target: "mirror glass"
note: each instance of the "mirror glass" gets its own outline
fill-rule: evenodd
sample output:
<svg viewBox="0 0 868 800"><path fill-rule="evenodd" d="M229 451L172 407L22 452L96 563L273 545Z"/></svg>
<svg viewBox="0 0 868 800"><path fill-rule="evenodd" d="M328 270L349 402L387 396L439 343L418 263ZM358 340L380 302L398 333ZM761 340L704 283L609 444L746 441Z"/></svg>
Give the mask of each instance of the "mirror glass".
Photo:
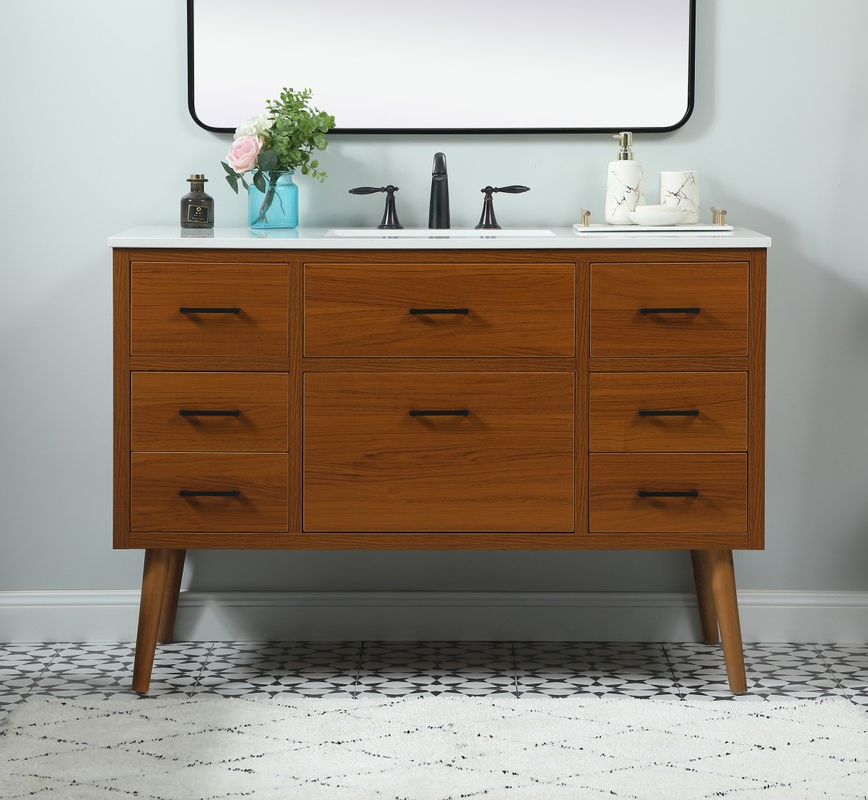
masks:
<svg viewBox="0 0 868 800"><path fill-rule="evenodd" d="M320 5L285 0L188 0L189 111L205 129L230 133L246 119L261 112L267 99L277 97L283 86L313 89L313 105L336 116L336 132L526 132L665 131L681 126L691 114L693 99L694 0L443 0L424 6L404 0L332 0Z"/></svg>

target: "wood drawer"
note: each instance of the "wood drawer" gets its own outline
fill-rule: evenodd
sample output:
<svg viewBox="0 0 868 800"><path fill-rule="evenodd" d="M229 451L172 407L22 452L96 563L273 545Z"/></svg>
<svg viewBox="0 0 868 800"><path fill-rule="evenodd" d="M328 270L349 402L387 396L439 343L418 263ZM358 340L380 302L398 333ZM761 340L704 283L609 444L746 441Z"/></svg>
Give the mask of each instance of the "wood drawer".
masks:
<svg viewBox="0 0 868 800"><path fill-rule="evenodd" d="M591 264L591 357L713 356L742 356L748 353L747 315L749 264L735 263L671 264Z"/></svg>
<svg viewBox="0 0 868 800"><path fill-rule="evenodd" d="M131 448L135 451L216 451L288 452L288 375L281 373L236 373L132 372L131 377Z"/></svg>
<svg viewBox="0 0 868 800"><path fill-rule="evenodd" d="M304 531L572 531L574 527L574 377L572 373L493 373L355 374L307 373L304 379ZM410 411L466 411L466 416L411 415Z"/></svg>
<svg viewBox="0 0 868 800"><path fill-rule="evenodd" d="M220 532L283 532L288 530L288 460L286 455L209 453L202 454L133 453L131 457L131 530L137 531ZM197 492L238 492L237 496L180 496L181 490Z"/></svg>
<svg viewBox="0 0 868 800"><path fill-rule="evenodd" d="M657 454L637 455L615 454L591 454L590 459L589 527L591 533L619 532L740 533L747 531L747 454ZM639 491L655 493L696 491L697 496L639 497Z"/></svg>
<svg viewBox="0 0 868 800"><path fill-rule="evenodd" d="M131 266L131 355L222 356L286 356L288 352L288 266L281 264L173 264L133 262Z"/></svg>
<svg viewBox="0 0 868 800"><path fill-rule="evenodd" d="M632 372L628 373L591 373L590 378L590 451L601 452L746 451L747 444L747 373L658 373Z"/></svg>
<svg viewBox="0 0 868 800"><path fill-rule="evenodd" d="M504 264L482 265L458 264L391 264L387 265L307 264L304 273L304 355L311 357L326 357L575 356L575 264Z"/></svg>

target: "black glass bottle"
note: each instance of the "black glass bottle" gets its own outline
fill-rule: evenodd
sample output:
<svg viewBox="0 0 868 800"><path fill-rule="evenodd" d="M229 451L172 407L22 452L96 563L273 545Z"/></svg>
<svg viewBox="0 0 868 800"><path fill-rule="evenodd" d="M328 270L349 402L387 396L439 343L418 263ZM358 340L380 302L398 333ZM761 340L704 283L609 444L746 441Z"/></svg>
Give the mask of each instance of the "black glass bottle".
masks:
<svg viewBox="0 0 868 800"><path fill-rule="evenodd" d="M181 228L194 228L198 229L214 227L214 203L213 198L204 192L204 184L207 180L203 174L191 174L188 180L190 184L190 192L181 198L180 222Z"/></svg>

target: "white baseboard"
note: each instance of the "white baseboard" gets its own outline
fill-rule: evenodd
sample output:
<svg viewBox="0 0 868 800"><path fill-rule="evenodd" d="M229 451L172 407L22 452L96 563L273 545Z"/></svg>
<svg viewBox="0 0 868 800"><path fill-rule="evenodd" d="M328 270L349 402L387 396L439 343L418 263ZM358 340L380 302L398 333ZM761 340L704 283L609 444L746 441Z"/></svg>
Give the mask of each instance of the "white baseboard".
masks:
<svg viewBox="0 0 868 800"><path fill-rule="evenodd" d="M597 641L689 641L701 638L694 596L688 593L476 592L399 592L182 592L175 635L178 641L263 640L302 641L379 640ZM137 591L0 591L0 641L128 641L135 638L139 595ZM863 642L868 640L868 592L807 592L743 591L738 594L743 637L746 642Z"/></svg>

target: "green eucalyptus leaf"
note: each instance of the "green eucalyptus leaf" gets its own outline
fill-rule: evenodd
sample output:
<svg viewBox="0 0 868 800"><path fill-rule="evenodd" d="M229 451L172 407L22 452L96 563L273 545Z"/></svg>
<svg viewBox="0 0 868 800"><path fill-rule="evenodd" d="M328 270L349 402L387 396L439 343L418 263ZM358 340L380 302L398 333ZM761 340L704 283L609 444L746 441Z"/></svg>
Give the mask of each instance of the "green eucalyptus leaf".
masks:
<svg viewBox="0 0 868 800"><path fill-rule="evenodd" d="M265 179L261 171L254 172L253 182L257 189L262 193L266 193L267 187Z"/></svg>
<svg viewBox="0 0 868 800"><path fill-rule="evenodd" d="M272 171L278 168L279 164L278 154L273 148L259 153L257 161L259 168L264 171Z"/></svg>
<svg viewBox="0 0 868 800"><path fill-rule="evenodd" d="M324 174L317 170L318 162L311 162L311 153L316 150L324 150L328 144L324 134L334 126L334 117L310 105L312 91L308 88L297 90L285 86L277 99L267 101L266 108L274 125L263 138L264 144L257 161L260 171L271 172L282 169L295 169L322 181ZM258 185L254 176L254 184Z"/></svg>
<svg viewBox="0 0 868 800"><path fill-rule="evenodd" d="M231 174L226 174L225 178L236 194L238 193L238 179L236 175L232 172Z"/></svg>

